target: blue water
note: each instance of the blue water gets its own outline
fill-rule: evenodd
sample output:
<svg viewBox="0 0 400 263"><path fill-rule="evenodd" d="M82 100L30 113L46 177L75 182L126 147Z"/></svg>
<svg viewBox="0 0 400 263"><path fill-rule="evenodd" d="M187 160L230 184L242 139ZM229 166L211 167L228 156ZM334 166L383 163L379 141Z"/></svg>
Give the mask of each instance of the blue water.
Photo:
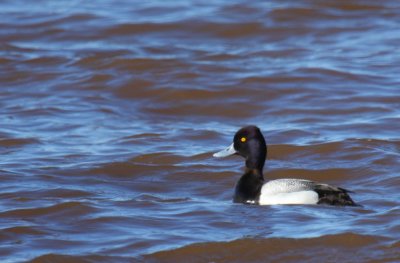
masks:
<svg viewBox="0 0 400 263"><path fill-rule="evenodd" d="M206 262L295 260L315 261L314 253L336 261L397 261L400 234L398 222L399 214L400 97L398 76L400 33L399 1L271 1L267 3L233 2L224 0L207 3L200 1L57 1L41 0L34 3L23 1L3 1L0 5L0 138L0 256L3 262L46 261L120 262L145 261L184 262L202 252ZM238 205L231 202L234 186L243 171L243 160L239 157L217 160L211 154L229 145L236 130L249 123L259 126L265 135L269 148L265 172L266 180L289 177L321 181L353 190L352 196L363 208L341 208L322 206L279 206L265 207ZM277 244L278 240L288 251L260 249L265 245ZM249 247L254 260L249 260L237 247ZM214 245L222 246L220 252L211 250Z"/></svg>

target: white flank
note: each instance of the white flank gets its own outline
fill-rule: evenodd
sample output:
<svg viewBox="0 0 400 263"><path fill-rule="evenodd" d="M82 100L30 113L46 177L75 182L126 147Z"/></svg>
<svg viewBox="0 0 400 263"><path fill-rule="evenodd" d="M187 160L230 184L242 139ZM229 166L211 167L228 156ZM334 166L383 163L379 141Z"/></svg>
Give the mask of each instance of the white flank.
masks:
<svg viewBox="0 0 400 263"><path fill-rule="evenodd" d="M318 199L318 195L315 191L309 190L305 191L300 191L288 193L278 193L270 194L261 192L259 203L261 205L268 205L291 204L317 204L319 197Z"/></svg>
<svg viewBox="0 0 400 263"><path fill-rule="evenodd" d="M260 199L259 201L260 205L267 205L290 204L317 204L319 198L317 193L313 189L313 183L312 181L297 179L279 179L270 181L264 184L261 190Z"/></svg>
<svg viewBox="0 0 400 263"><path fill-rule="evenodd" d="M285 179L280 179L268 182L261 188L260 205L283 205L314 204L318 204L318 194L314 191L301 184L308 181L299 180Z"/></svg>

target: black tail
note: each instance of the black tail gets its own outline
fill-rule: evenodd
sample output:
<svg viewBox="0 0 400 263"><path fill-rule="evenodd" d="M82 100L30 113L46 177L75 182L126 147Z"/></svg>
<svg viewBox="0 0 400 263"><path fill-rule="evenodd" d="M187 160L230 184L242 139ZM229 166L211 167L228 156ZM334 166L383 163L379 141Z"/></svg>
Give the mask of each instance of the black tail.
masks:
<svg viewBox="0 0 400 263"><path fill-rule="evenodd" d="M348 193L349 191L345 189L341 188L332 189L328 189L324 188L316 189L314 190L318 193L319 199L318 204L324 204L338 206L362 206L354 202Z"/></svg>

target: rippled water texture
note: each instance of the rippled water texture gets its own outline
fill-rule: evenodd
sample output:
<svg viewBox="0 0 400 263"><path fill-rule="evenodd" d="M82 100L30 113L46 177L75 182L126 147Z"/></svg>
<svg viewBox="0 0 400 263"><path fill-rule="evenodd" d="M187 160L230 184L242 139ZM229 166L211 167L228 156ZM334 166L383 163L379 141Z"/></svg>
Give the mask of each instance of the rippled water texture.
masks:
<svg viewBox="0 0 400 263"><path fill-rule="evenodd" d="M163 1L3 0L0 4L0 228L0 262L400 262L400 76L400 2L395 0L371 1L340 0L258 1ZM259 125L265 135L270 148L264 176L268 179L291 177L320 181L354 190L352 197L364 207L295 206L249 206L231 203L233 188L243 170L243 160L238 157L214 160L212 153L230 144L234 131L247 124Z"/></svg>

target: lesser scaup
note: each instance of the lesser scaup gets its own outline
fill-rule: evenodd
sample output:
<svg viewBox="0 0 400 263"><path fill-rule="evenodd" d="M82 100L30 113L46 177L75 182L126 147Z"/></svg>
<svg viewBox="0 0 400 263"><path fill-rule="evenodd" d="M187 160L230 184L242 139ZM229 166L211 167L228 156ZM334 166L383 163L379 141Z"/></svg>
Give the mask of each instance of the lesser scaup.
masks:
<svg viewBox="0 0 400 263"><path fill-rule="evenodd" d="M246 167L245 172L239 180L236 187L233 201L237 203L246 203L264 205L287 204L324 204L342 206L358 206L350 197L347 190L342 188L301 179L280 179L264 182L263 169L267 153L267 148L265 140L259 128L255 126L247 126L239 130L235 135L232 144L226 149L214 154L213 157L223 157L238 154L245 158Z"/></svg>

